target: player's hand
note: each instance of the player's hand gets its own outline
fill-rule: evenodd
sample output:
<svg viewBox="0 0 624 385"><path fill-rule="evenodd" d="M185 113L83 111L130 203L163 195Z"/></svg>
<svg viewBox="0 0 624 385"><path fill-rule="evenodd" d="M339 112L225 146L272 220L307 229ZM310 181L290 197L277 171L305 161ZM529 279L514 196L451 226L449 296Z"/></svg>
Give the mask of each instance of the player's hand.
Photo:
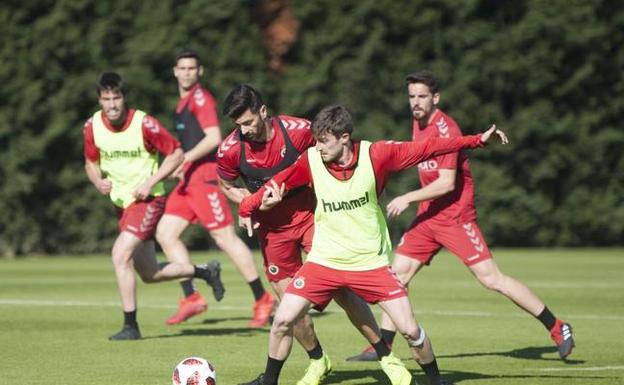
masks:
<svg viewBox="0 0 624 385"><path fill-rule="evenodd" d="M272 208L279 203L282 199L284 195L285 190L285 186L284 182L280 187L272 178L268 183L265 184L265 190L262 199L262 203L259 210L266 211Z"/></svg>
<svg viewBox="0 0 624 385"><path fill-rule="evenodd" d="M493 133L494 133L499 136L500 139L502 144L506 144L510 143L506 135L502 130L498 129L497 129L495 124L492 124L490 128L488 130L481 134L481 139L480 139L482 143L487 143L488 139L489 140Z"/></svg>
<svg viewBox="0 0 624 385"><path fill-rule="evenodd" d="M112 182L107 178L102 178L104 179L100 179L96 185L96 189L103 195L109 195L112 190Z"/></svg>
<svg viewBox="0 0 624 385"><path fill-rule="evenodd" d="M258 229L260 224L257 222L253 222L250 217L245 217L247 218L241 217L239 215L239 226L246 229L248 237L252 237L253 235L253 231L257 229L257 227Z"/></svg>
<svg viewBox="0 0 624 385"><path fill-rule="evenodd" d="M138 201L140 201L144 200L148 197L149 197L151 192L152 186L148 181L146 181L135 189L132 194L134 198Z"/></svg>
<svg viewBox="0 0 624 385"><path fill-rule="evenodd" d="M389 218L393 218L398 216L408 208L411 202L407 200L404 196L398 196L391 201L387 206L387 214Z"/></svg>

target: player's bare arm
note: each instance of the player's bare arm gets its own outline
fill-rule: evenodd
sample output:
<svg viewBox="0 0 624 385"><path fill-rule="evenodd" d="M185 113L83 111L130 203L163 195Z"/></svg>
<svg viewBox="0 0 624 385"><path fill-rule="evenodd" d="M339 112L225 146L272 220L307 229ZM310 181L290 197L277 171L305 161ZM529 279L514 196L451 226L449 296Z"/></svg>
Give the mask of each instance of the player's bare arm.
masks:
<svg viewBox="0 0 624 385"><path fill-rule="evenodd" d="M387 214L389 218L396 217L405 211L411 203L434 199L444 195L453 190L455 185L456 171L455 169L441 169L439 172L439 177L435 181L424 187L399 196L393 199L387 206Z"/></svg>
<svg viewBox="0 0 624 385"><path fill-rule="evenodd" d="M99 161L91 161L87 159L85 162L85 170L88 178L91 182L102 195L109 195L112 189L112 182L107 178L103 178L101 170L99 165Z"/></svg>
<svg viewBox="0 0 624 385"><path fill-rule="evenodd" d="M137 187L133 193L133 196L138 200L143 200L150 196L151 190L157 183L163 180L168 176L183 162L184 154L180 148L176 148L173 152L165 157L161 165L156 173L145 181L145 182Z"/></svg>
<svg viewBox="0 0 624 385"><path fill-rule="evenodd" d="M251 194L247 188L237 186L235 181L228 181L223 179L219 177L218 180L219 186L221 190L228 199L237 204L239 204L243 199Z"/></svg>

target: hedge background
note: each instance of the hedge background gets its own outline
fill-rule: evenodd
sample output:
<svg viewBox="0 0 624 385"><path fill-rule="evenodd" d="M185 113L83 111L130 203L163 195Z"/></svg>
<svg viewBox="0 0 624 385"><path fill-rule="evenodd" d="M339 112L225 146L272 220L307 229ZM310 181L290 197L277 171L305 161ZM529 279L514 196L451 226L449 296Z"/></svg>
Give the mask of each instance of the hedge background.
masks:
<svg viewBox="0 0 624 385"><path fill-rule="evenodd" d="M435 71L442 83L441 108L454 116L466 134L484 130L493 121L507 130L513 145L471 154L477 189L477 204L482 228L492 246L603 246L624 244L624 78L624 2L613 0L498 1L494 0L397 0L237 1L129 1L3 1L0 7L0 83L0 255L11 257L33 253L83 253L109 250L117 225L107 200L99 196L84 176L82 152L82 124L97 108L94 82L99 72L110 69L120 72L130 84L129 103L153 114L170 128L178 91L171 70L175 53L186 46L200 51L206 71L203 81L220 102L237 83L251 83L263 92L272 111L311 118L322 106L339 101L348 105L356 117L356 137L374 139L410 139L410 117L403 76L424 67ZM298 26L296 38L278 67L269 60L272 48L267 41L267 23L258 12L276 5ZM418 186L416 169L405 172L388 185L384 200ZM195 228L186 238L194 249L210 245L205 232ZM390 224L395 240L412 217L410 212ZM227 119L221 119L224 135L232 128Z"/></svg>

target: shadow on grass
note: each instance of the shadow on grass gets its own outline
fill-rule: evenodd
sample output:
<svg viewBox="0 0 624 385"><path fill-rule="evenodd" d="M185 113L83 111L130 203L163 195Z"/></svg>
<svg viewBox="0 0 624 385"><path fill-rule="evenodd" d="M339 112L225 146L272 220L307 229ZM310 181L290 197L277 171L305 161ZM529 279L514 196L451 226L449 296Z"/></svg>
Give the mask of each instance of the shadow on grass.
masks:
<svg viewBox="0 0 624 385"><path fill-rule="evenodd" d="M219 328L217 329L186 329L182 330L177 333L149 336L144 336L142 339L146 340L151 339L184 337L209 336L221 336L226 335L245 336L250 336L262 333L264 334L268 334L269 330L264 329L242 328Z"/></svg>
<svg viewBox="0 0 624 385"><path fill-rule="evenodd" d="M438 358L461 358L470 357L493 356L499 356L534 360L555 361L563 361L558 358L544 357L543 355L557 352L557 347L553 346L548 346L546 347L527 347L508 351L494 352L480 352L464 353L449 355L437 355ZM571 365L585 364L585 360L572 360L568 359L562 362L566 364Z"/></svg>
<svg viewBox="0 0 624 385"><path fill-rule="evenodd" d="M370 385L384 383L388 383L388 379L379 367L375 369L349 370L338 370L331 373L327 377L323 382L325 384L339 384L346 381L356 381L361 385ZM445 379L456 383L469 380L500 379L516 379L521 380L525 384L527 380L534 379L562 379L577 378L563 375L539 374L541 375L532 374L520 375L516 374L512 375L494 375L475 372L455 371L442 371L442 374ZM583 379L617 379L617 377L601 376L584 376ZM419 384L428 384L426 376L418 374L415 377Z"/></svg>

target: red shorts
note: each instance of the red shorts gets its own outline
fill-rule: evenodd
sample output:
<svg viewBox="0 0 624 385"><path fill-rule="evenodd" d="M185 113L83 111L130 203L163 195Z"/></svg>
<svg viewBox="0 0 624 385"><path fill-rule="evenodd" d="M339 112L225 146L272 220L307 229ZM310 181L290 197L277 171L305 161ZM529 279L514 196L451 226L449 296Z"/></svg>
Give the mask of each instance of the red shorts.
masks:
<svg viewBox="0 0 624 385"><path fill-rule="evenodd" d="M465 265L470 266L492 257L488 247L476 222L469 222L461 224L453 224L436 222L429 220L424 221L414 222L404 234L398 246L395 251L396 254L400 254L417 260L425 264L429 264L433 257L443 246L461 259Z"/></svg>
<svg viewBox="0 0 624 385"><path fill-rule="evenodd" d="M314 230L314 221L313 216L309 216L309 220L286 230L261 232L263 231L258 232L258 238L263 256L266 276L269 281L275 282L294 277L303 264L301 255L301 251L309 252L311 247Z"/></svg>
<svg viewBox="0 0 624 385"><path fill-rule="evenodd" d="M347 271L334 269L310 262L305 262L285 291L305 298L314 304L317 310L323 310L341 288L348 288L368 303L373 304L402 297L408 295L406 290L388 265L377 269L364 271Z"/></svg>
<svg viewBox="0 0 624 385"><path fill-rule="evenodd" d="M212 173L209 171L210 163L205 163L196 167L193 172L180 182L170 194L168 198L165 210L165 214L175 215L187 220L191 223L200 223L208 230L214 230L229 226L233 223L233 217L227 199L218 187L218 183L216 179L208 179Z"/></svg>
<svg viewBox="0 0 624 385"><path fill-rule="evenodd" d="M152 197L147 200L135 202L125 209L117 208L119 220L119 228L120 232L126 231L131 233L143 241L153 238L156 230L157 224L164 212L166 198L163 195L158 197Z"/></svg>

